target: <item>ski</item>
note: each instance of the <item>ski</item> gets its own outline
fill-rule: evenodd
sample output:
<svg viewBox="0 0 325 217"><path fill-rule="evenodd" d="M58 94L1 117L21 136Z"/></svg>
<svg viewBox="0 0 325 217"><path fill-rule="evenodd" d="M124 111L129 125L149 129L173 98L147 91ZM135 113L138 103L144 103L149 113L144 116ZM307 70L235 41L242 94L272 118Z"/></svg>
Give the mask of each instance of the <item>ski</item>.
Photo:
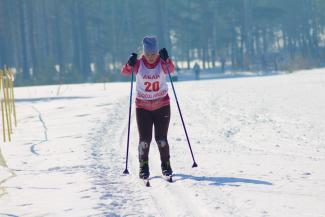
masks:
<svg viewBox="0 0 325 217"><path fill-rule="evenodd" d="M163 179L164 179L168 182L172 183L173 182L172 175L167 176L163 175L162 174Z"/></svg>
<svg viewBox="0 0 325 217"><path fill-rule="evenodd" d="M145 178L147 179L142 179L145 186L147 187L151 187L150 183L149 178Z"/></svg>

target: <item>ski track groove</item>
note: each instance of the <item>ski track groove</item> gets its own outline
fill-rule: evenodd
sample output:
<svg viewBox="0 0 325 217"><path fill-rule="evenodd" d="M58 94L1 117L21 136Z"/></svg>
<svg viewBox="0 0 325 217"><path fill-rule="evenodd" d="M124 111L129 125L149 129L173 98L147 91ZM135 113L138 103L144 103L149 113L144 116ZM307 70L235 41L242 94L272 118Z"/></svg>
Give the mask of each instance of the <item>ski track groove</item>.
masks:
<svg viewBox="0 0 325 217"><path fill-rule="evenodd" d="M100 194L100 198L98 198L98 211L100 216L142 216L146 205L151 206L155 206L157 211L152 215L147 214L147 216L165 216L156 204L150 205L155 202L151 194L143 194L145 186L140 185L139 179L131 173L138 171L133 167L132 160L130 157L133 153L129 154L129 175L123 175L125 159L127 128L127 118L121 110L124 108L122 101L126 101L122 97L111 110L104 112L109 114L109 116L105 117L105 121L97 128L97 133L89 138L91 144L89 152L97 167L108 167L102 171L89 171L95 181L93 185ZM116 186L108 186L111 181L118 183ZM111 168L109 167L110 163L112 165L116 164L121 166ZM148 200L149 197L152 200L143 204L142 200ZM109 199L114 201L112 203L108 204ZM107 194L111 195L108 199L106 196ZM132 142L130 139L130 146L132 146ZM127 213L125 211L128 206ZM139 195L140 190L141 190L141 194ZM98 155L95 153L101 153ZM102 183L107 183L103 185Z"/></svg>
<svg viewBox="0 0 325 217"><path fill-rule="evenodd" d="M145 188L153 188L151 180L149 180L151 186L149 187L144 186L143 182L135 175L131 175L133 171L133 174L137 174L138 168L133 161L134 159L134 157L130 157L135 155L130 154L130 148L129 151L128 168L130 173L131 174L124 175L131 177L133 182L135 183L139 183L139 185L145 189L143 190L148 194L154 204L157 211L161 217L167 217L164 213L164 212L158 204L156 199L154 197L151 192L145 190L148 190ZM127 118L125 118L124 122L126 123L120 137L119 142L119 143L122 148L121 150L125 150L125 145L124 148L122 144L126 144L127 140L126 141L128 127ZM131 132L130 137L131 137L132 132L135 128L130 127ZM131 118L131 125L132 127L133 118ZM132 143L131 139L130 138L130 143ZM130 165L132 169L131 171L130 169Z"/></svg>
<svg viewBox="0 0 325 217"><path fill-rule="evenodd" d="M36 150L36 146L37 146L48 141L48 135L47 131L48 129L44 120L41 113L35 106L31 106L34 111L38 114L38 118L42 125L44 135L44 139L39 142L39 143L34 144L30 147L30 151L35 155L40 155Z"/></svg>
<svg viewBox="0 0 325 217"><path fill-rule="evenodd" d="M223 190L222 186L218 188L218 201L215 201L223 212L221 216L238 217L242 217L244 216L240 210L236 205L234 197L229 193L228 194ZM220 108L218 104L213 106L217 107L214 109L207 109L206 106L212 106L207 99L207 102L198 104L198 108L197 110L200 114L199 116L197 113L196 117L200 117L206 121L212 120L211 119L210 114L211 115L216 116L221 112L222 108ZM182 97L183 107L186 108L192 105L196 105L195 100L187 95L182 95ZM206 212L206 215L197 215L200 216L210 216L213 212L217 215L216 211L209 211L211 212ZM206 200L206 198L210 195L204 194L200 194L201 200ZM206 111L206 110L210 111L214 111L213 113L209 113L209 115L204 111ZM213 120L217 120L219 119L212 118L212 119ZM205 107L204 108L201 106L205 105ZM232 145L235 146L234 142ZM234 149L235 147L231 148Z"/></svg>
<svg viewBox="0 0 325 217"><path fill-rule="evenodd" d="M115 106L108 114L113 115L114 119L110 117L105 117L106 119L99 128L98 133L91 138L91 146L89 151L92 158L97 166L106 167L105 171L99 171L100 175L96 170L92 175L95 181L93 184L95 188L99 188L100 197L98 200L98 211L100 212L100 216L104 215L107 216L114 216L123 210L124 199L120 196L121 192L125 192L129 190L125 183L120 183L124 180L119 180L117 174L120 172L113 168L106 166L113 163L111 161L115 162L119 162L121 155L118 153L116 153L114 142L116 140L116 136L111 128L118 127L114 130L118 131L120 130L119 126L122 126L118 123L125 120L120 116L118 109L122 107L118 102ZM111 189L109 185L110 182L119 183L117 186L113 186ZM111 199L114 201L109 204L105 201ZM108 197L107 195L112 195ZM100 155L96 154L100 153Z"/></svg>
<svg viewBox="0 0 325 217"><path fill-rule="evenodd" d="M193 197L193 192L189 193L189 188L185 189L182 185L182 183L176 183L174 180L173 183L169 183L161 178L151 177L150 181L151 187L145 187L142 182L138 182L139 178L137 177L138 167L138 159L136 158L137 154L132 153L131 146L130 144L129 157L129 164L131 167L134 175L130 174L128 176L132 176L133 180L142 185L144 189L149 194L153 201L156 209L160 216L194 216L192 217L201 216L208 216L212 214L198 199ZM135 143L133 138L137 137L137 129L135 125L135 118L131 118L131 124L130 143ZM159 175L161 171L160 167L158 167L156 162L151 164L151 176L158 171ZM123 132L120 138L120 144L123 144L123 140L127 141L126 140L127 132L127 123L124 128ZM152 141L151 146L156 145L154 140ZM166 201L173 201L171 202L166 204ZM133 149L137 152L137 147ZM150 151L158 151L158 149L152 150ZM177 213L173 212L177 209ZM156 182L158 178L159 182ZM172 204L175 207L171 207Z"/></svg>

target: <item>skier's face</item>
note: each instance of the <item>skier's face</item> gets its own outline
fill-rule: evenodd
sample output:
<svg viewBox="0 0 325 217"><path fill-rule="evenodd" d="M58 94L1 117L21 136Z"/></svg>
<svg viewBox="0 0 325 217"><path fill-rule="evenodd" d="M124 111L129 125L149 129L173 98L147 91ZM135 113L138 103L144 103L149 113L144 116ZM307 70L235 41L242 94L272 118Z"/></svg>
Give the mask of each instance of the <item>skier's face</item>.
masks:
<svg viewBox="0 0 325 217"><path fill-rule="evenodd" d="M150 54L144 54L145 57L148 62L148 63L152 64L155 63L155 62L157 59L159 55L157 54L159 53L154 53Z"/></svg>

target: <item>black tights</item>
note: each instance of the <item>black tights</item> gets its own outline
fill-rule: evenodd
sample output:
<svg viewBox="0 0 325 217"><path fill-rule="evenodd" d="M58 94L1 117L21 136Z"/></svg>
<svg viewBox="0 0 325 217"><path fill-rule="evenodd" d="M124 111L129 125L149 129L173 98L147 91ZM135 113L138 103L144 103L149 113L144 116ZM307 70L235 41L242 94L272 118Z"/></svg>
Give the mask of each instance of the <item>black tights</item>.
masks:
<svg viewBox="0 0 325 217"><path fill-rule="evenodd" d="M139 160L140 162L144 161L148 161L148 157L150 145L152 138L152 130L154 124L155 134L155 139L157 143L159 149L161 161L164 162L168 161L170 157L169 150L169 145L167 140L167 136L170 119L170 105L168 105L153 111L149 111L141 108L136 108L136 114L139 136L139 144L138 148L139 156Z"/></svg>

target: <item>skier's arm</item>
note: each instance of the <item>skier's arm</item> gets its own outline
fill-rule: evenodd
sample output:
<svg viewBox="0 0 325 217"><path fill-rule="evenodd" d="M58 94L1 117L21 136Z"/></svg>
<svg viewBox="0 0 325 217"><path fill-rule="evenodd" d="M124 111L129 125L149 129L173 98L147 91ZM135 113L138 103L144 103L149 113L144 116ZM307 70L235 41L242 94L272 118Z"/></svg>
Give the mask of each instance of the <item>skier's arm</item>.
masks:
<svg viewBox="0 0 325 217"><path fill-rule="evenodd" d="M125 76L133 74L132 73L132 65L134 68L134 72L137 73L139 68L140 62L141 61L137 59L137 55L136 53L132 53L130 56L130 57L127 64L124 65L121 70L121 74Z"/></svg>
<svg viewBox="0 0 325 217"><path fill-rule="evenodd" d="M173 61L169 58L165 61L162 60L162 64L163 72L164 70L165 74L168 74L167 68L167 64L168 66L169 71L172 75L174 72L175 67Z"/></svg>
<svg viewBox="0 0 325 217"><path fill-rule="evenodd" d="M162 61L162 67L165 74L168 74L168 71L171 73L174 73L174 68L175 68L173 63L171 59L170 59L166 48L162 48L161 50L160 48L159 54ZM167 69L168 66L168 70Z"/></svg>
<svg viewBox="0 0 325 217"><path fill-rule="evenodd" d="M127 63L122 67L121 72L121 73L123 76L127 76L132 74L132 67ZM137 62L134 66L134 73L136 74L138 71L139 67L140 63L139 65L140 61L138 59Z"/></svg>

